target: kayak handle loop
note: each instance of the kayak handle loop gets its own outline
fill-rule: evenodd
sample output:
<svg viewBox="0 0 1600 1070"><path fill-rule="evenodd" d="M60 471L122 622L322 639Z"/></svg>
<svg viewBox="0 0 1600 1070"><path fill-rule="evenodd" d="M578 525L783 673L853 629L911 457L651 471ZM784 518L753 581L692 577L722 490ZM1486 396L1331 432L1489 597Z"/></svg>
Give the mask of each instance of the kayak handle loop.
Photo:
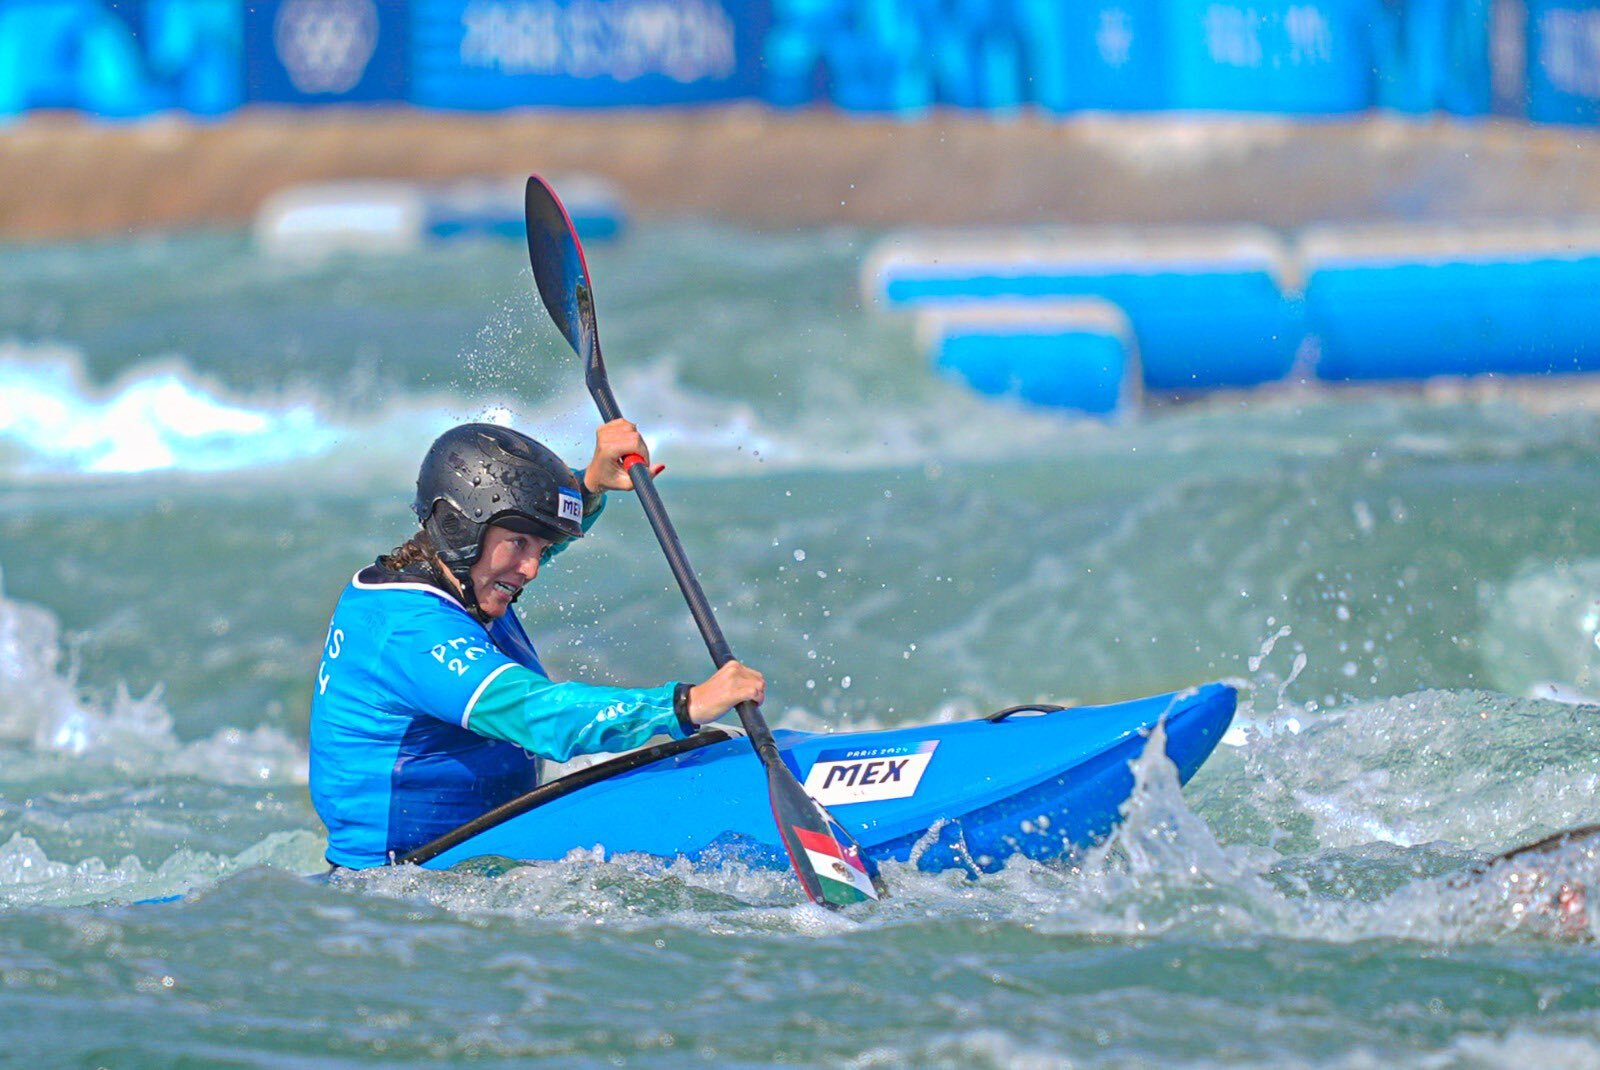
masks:
<svg viewBox="0 0 1600 1070"><path fill-rule="evenodd" d="M1001 723L1014 714L1028 712L1046 714L1060 712L1068 708L1064 706L1051 704L1025 704L1010 707L996 712L987 716L983 719L991 723Z"/></svg>

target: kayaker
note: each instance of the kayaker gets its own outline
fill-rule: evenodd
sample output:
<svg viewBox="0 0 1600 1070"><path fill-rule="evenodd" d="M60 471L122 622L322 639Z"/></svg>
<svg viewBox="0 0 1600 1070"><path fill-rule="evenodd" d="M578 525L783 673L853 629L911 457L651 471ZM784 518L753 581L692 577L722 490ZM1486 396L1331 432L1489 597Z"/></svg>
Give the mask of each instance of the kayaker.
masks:
<svg viewBox="0 0 1600 1070"><path fill-rule="evenodd" d="M421 526L409 539L356 574L336 605L318 670L311 709L310 789L315 808L328 829L328 862L360 869L389 862L536 786L538 757L562 762L578 754L629 750L660 734L682 739L743 701L764 699L762 674L733 661L699 684L671 683L640 690L551 680L511 606L549 558L583 535L604 510L607 492L634 489L622 458L650 454L635 424L617 419L598 428L594 455L582 472L568 467L556 454L521 432L490 424L462 424L437 438L421 464L414 507Z"/></svg>

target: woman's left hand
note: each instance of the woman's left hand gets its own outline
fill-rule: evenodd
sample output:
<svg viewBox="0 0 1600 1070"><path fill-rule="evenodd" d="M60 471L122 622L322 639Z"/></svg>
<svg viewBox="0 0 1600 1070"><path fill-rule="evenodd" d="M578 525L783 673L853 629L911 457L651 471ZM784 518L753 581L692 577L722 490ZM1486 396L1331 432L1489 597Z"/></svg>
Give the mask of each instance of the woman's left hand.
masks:
<svg viewBox="0 0 1600 1070"><path fill-rule="evenodd" d="M635 424L620 418L601 425L597 430L595 452L584 473L584 486L592 493L614 490L630 491L634 489L633 480L624 467L623 459L633 454L641 457L650 468L652 476L660 475L665 465L651 465L648 447Z"/></svg>

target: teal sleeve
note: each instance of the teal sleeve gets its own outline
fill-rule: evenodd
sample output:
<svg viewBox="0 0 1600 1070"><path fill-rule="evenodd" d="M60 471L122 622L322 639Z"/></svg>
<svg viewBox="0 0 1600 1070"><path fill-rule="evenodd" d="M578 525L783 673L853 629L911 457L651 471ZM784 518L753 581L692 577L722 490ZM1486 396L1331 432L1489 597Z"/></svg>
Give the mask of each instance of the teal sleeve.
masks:
<svg viewBox="0 0 1600 1070"><path fill-rule="evenodd" d="M581 528L586 535L606 508L607 496L604 491L591 497L585 488L583 492L585 511L581 521ZM564 550L571 542L565 542L554 546L547 550L541 559L547 561ZM583 489L584 471L579 469L572 469Z"/></svg>
<svg viewBox="0 0 1600 1070"><path fill-rule="evenodd" d="M557 683L521 665L507 665L482 685L470 703L462 725L479 734L511 742L540 757L563 762L578 754L625 751L642 745L653 736L664 734L676 739L685 737L673 705L675 683L651 689L623 689L572 682Z"/></svg>

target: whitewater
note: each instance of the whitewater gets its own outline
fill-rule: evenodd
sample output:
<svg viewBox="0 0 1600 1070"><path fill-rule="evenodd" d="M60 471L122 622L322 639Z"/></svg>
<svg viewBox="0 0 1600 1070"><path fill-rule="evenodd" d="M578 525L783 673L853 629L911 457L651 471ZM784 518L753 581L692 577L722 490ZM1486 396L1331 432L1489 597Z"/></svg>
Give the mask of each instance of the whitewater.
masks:
<svg viewBox="0 0 1600 1070"><path fill-rule="evenodd" d="M383 871L322 881L322 830L306 797L306 708L327 616L348 575L409 533L411 479L432 436L465 418L510 422L581 461L595 422L577 365L537 305L520 246L473 241L378 259L266 260L234 232L0 248L0 791L0 1028L10 1057L27 1066L629 1065L1375 1067L1600 1066L1597 922L1547 910L1555 890L1600 880L1593 840L1578 841L1529 865L1484 864L1514 846L1594 820L1600 746L1600 420L1575 389L1357 392L1288 387L1159 407L1106 424L977 397L930 371L909 320L860 303L855 276L877 234L847 229L766 232L683 222L654 224L588 252L617 397L668 467L659 485L735 651L769 676L768 719L781 728L853 730L977 716L1018 702L1112 701L1222 678L1245 688L1240 717L1218 753L1182 792L1153 738L1120 834L1067 864L1015 862L979 881L890 865L891 899L832 915L806 904L788 873L600 856L599 845L506 873ZM635 503L623 501L518 604L552 672L622 685L703 675L706 655Z"/></svg>

